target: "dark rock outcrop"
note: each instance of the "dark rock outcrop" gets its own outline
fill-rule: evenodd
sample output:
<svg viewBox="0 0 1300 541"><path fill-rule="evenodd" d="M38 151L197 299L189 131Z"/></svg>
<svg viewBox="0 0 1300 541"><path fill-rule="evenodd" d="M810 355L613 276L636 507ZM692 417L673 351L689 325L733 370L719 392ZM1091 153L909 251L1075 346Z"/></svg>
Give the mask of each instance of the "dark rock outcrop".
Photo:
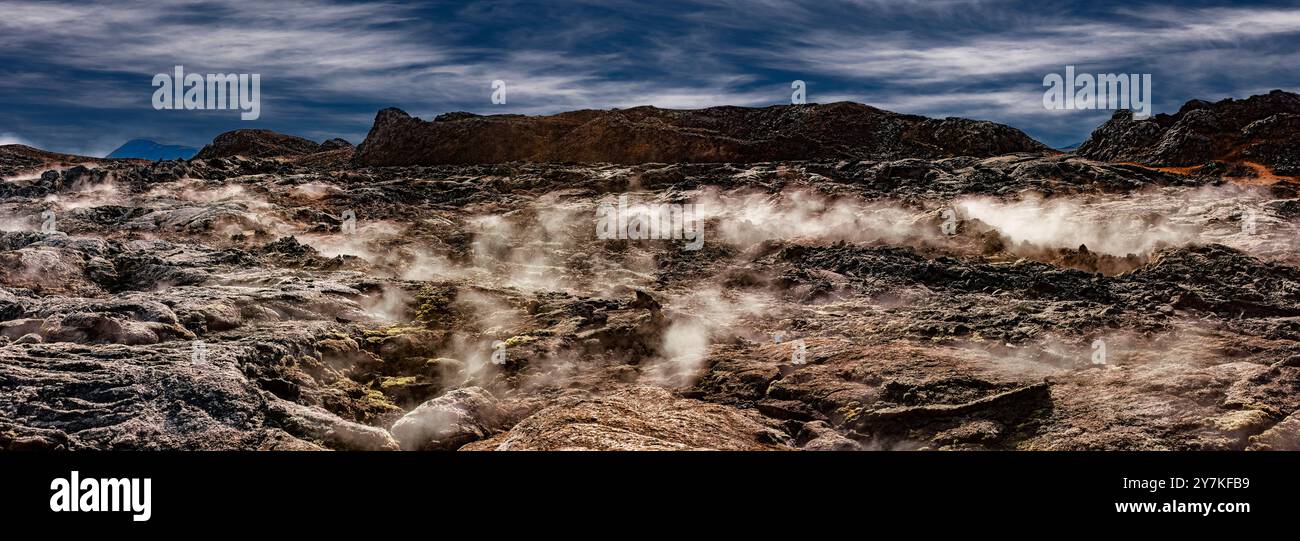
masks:
<svg viewBox="0 0 1300 541"><path fill-rule="evenodd" d="M236 156L253 157L282 157L307 155L321 151L322 145L303 138L263 129L241 129L219 134L211 144L205 146L194 158L201 159L227 158Z"/></svg>
<svg viewBox="0 0 1300 541"><path fill-rule="evenodd" d="M565 399L526 418L507 432L491 439L472 444L463 450L743 450L748 451L790 449L784 434L776 428L777 423L745 411L678 397L666 389L648 386L637 386L594 397Z"/></svg>
<svg viewBox="0 0 1300 541"><path fill-rule="evenodd" d="M1269 93L1240 100L1228 99L1213 103L1200 100L1188 101L1175 115L1159 114L1145 120L1134 120L1128 111L1119 111L1108 121L1094 131L1076 153L1091 159L1114 162L1132 162L1154 166L1186 166L1201 165L1211 161L1252 162L1264 165L1283 175L1300 175L1300 95L1279 90Z"/></svg>
<svg viewBox="0 0 1300 541"><path fill-rule="evenodd" d="M55 167L65 167L79 165L97 165L115 163L126 165L140 163L136 160L115 158L109 159L58 153L43 150L20 144L0 145L0 176L8 176L18 174L40 173L44 169Z"/></svg>
<svg viewBox="0 0 1300 541"><path fill-rule="evenodd" d="M752 108L725 106L694 110L674 110L645 106L622 110L580 110L550 116L443 114L431 122L412 117L397 108L381 109L365 141L358 148L353 162L363 166L382 166L529 162L608 162L612 163L755 162L780 160L938 158L958 156L991 156L1017 152L1041 152L1049 149L1016 129L991 122L955 118L935 119L889 112L849 101L827 104L791 105Z"/></svg>
<svg viewBox="0 0 1300 541"><path fill-rule="evenodd" d="M348 141L341 138L333 138L321 143L318 149L319 152L325 152L346 149L352 149L355 147Z"/></svg>
<svg viewBox="0 0 1300 541"><path fill-rule="evenodd" d="M454 450L468 443L488 437L493 431L501 428L503 414L497 401L490 393L480 387L471 387L452 391L440 397L428 401L408 413L394 424L391 431L403 450Z"/></svg>

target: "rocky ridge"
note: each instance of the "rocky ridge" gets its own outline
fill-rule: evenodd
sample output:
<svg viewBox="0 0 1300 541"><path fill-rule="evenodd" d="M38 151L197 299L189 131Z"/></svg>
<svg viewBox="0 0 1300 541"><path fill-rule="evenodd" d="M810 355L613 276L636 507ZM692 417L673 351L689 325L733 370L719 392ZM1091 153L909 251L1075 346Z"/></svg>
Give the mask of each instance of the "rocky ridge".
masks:
<svg viewBox="0 0 1300 541"><path fill-rule="evenodd" d="M1278 175L1294 177L1300 176L1300 146L1295 135L1300 134L1300 95L1275 89L1268 94L1254 96L1244 99L1226 99L1216 102L1193 100L1185 103L1176 114L1158 114L1149 119L1134 120L1128 111L1119 111L1107 122L1098 128L1077 151L1080 156L1114 162L1132 162L1155 166L1200 166L1217 161L1232 164L1246 162L1265 166Z"/></svg>
<svg viewBox="0 0 1300 541"><path fill-rule="evenodd" d="M675 159L708 147L758 159L771 126L728 126L751 116L863 115L863 131L923 123L910 137L863 145L860 157L835 149L808 159L709 163L502 163L360 166L345 141L314 142L254 131L221 137L207 148L224 156L172 161L87 160L3 147L16 175L0 186L0 449L529 450L727 449L732 450L994 449L1295 449L1300 433L1300 259L1295 256L1300 210L1293 183L1241 186L1214 168L1180 172L1030 149L1007 153L963 142L932 146L923 135L945 121L906 119L830 106L691 112L640 111L628 129L650 141L681 140ZM644 203L697 205L705 224L702 250L684 250L682 241L595 239L592 228L600 206L621 195ZM450 115L434 122L503 133L565 133L603 117L601 111L582 121ZM574 152L616 152L577 137ZM623 158L650 158L631 138ZM724 132L741 141L693 146ZM527 152L553 152L545 140Z"/></svg>
<svg viewBox="0 0 1300 541"><path fill-rule="evenodd" d="M627 109L574 111L548 116L500 115L481 116L469 113L447 113L427 122L394 108L380 110L365 141L358 147L354 161L359 166L391 166L500 163L513 161L638 163L755 162L782 160L936 158L960 156L986 157L1015 152L1042 152L1050 150L1014 128L993 123L956 118L936 119L894 113L855 103L843 103L773 106L763 108L717 107L695 110L675 110L644 106Z"/></svg>

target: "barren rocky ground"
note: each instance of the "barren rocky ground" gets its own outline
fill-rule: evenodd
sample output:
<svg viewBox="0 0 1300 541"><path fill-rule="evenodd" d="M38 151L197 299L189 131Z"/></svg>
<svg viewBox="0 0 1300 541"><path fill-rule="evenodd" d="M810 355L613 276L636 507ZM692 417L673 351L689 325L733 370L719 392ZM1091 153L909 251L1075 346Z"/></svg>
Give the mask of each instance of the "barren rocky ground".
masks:
<svg viewBox="0 0 1300 541"><path fill-rule="evenodd" d="M1300 207L1293 182L1246 183L1213 168L1178 173L1043 151L976 156L709 163L522 163L408 166L353 165L350 146L227 133L197 160L148 163L37 158L19 146L0 150L0 449L241 449L440 450L675 449L792 450L1001 449L1300 449ZM702 249L689 250L684 241L597 239L598 207L624 194L635 203L694 204L704 220Z"/></svg>

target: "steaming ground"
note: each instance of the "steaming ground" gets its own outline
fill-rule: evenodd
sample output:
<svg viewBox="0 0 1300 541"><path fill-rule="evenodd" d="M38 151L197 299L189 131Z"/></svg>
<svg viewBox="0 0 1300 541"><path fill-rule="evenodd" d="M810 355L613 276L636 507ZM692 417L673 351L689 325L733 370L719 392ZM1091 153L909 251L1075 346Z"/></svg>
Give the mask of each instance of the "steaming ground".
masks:
<svg viewBox="0 0 1300 541"><path fill-rule="evenodd" d="M45 448L464 449L1294 449L1300 416L1300 271L1295 254L1299 205L1289 185L1247 186L1064 157L1010 156L983 160L645 166L522 165L355 169L242 159L74 167L6 181L0 204L0 446ZM597 208L621 194L638 203L695 204L704 221L702 249L688 251L683 240L597 240ZM43 211L53 212L56 231L42 231Z"/></svg>

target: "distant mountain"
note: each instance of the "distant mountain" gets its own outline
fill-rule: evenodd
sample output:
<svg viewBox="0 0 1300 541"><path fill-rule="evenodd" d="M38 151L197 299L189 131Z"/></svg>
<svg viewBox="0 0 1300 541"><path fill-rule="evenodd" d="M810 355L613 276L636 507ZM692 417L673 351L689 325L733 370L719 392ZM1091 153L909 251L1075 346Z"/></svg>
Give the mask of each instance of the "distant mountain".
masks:
<svg viewBox="0 0 1300 541"><path fill-rule="evenodd" d="M1083 143L1083 141L1079 141L1065 146L1059 147L1056 149L1062 152L1075 152Z"/></svg>
<svg viewBox="0 0 1300 541"><path fill-rule="evenodd" d="M134 158L154 160L191 159L199 150L195 148L177 145L166 145L143 139L136 139L126 143L108 155L107 158Z"/></svg>
<svg viewBox="0 0 1300 541"><path fill-rule="evenodd" d="M673 110L646 106L617 110L582 110L547 116L501 115L482 116L469 113L447 113L427 122L394 108L380 110L366 140L357 148L354 160L358 165L418 165L496 163L515 161L643 163L726 162L745 163L780 160L941 158L957 156L987 157L1017 152L1050 152L1045 146L1016 129L991 122L954 118L938 119L899 114L856 103L842 102L827 104L785 105L756 108L726 106L694 110Z"/></svg>

